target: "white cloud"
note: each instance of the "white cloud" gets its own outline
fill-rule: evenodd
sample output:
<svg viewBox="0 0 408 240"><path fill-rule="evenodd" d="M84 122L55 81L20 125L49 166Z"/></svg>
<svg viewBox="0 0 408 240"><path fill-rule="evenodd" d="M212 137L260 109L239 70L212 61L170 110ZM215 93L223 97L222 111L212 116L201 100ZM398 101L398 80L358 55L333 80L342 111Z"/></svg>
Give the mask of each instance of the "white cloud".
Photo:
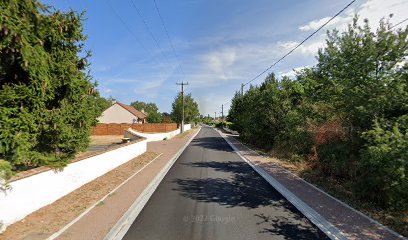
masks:
<svg viewBox="0 0 408 240"><path fill-rule="evenodd" d="M359 6L351 8L331 21L321 32L299 47L294 53L306 56L313 56L317 54L318 49L325 46L325 39L326 37L325 32L335 28L341 31L346 29L348 25L352 23L353 18L357 14L359 17L360 24L364 19L368 19L372 28L374 29L378 27L380 19L387 18L391 13L395 16L391 19L391 23L396 24L405 18L408 11L408 1L404 0L365 0L364 3ZM326 17L313 20L299 27L299 30L303 32L309 32L317 30L320 26L330 19L332 17ZM281 42L280 46L287 50L289 50L296 46L300 42L291 41L286 42Z"/></svg>
<svg viewBox="0 0 408 240"><path fill-rule="evenodd" d="M325 17L317 20L314 20L305 25L299 27L300 30L303 31L314 31L316 30L331 18L329 17ZM334 19L333 19L330 23L325 26L328 26L334 25L341 21L339 17Z"/></svg>
<svg viewBox="0 0 408 240"><path fill-rule="evenodd" d="M327 25L326 24L326 29L331 29L336 28L341 30L351 23L353 18L356 14L359 16L360 24L364 19L368 19L372 28L377 28L379 24L380 19L387 18L391 13L395 16L391 19L391 23L395 24L399 22L405 18L408 11L408 2L405 0L365 0L364 3L359 6L351 8L344 13L338 16L334 19ZM324 18L312 20L306 24L299 27L300 31L312 31L316 30L323 24L332 17L324 17Z"/></svg>
<svg viewBox="0 0 408 240"><path fill-rule="evenodd" d="M292 78L296 76L296 74L304 69L310 67L308 66L304 66L300 67L297 67L292 69L292 70L285 72L279 72L278 75L280 77L286 76L287 77Z"/></svg>
<svg viewBox="0 0 408 240"><path fill-rule="evenodd" d="M112 89L105 89L104 92L107 93L111 93L112 91Z"/></svg>

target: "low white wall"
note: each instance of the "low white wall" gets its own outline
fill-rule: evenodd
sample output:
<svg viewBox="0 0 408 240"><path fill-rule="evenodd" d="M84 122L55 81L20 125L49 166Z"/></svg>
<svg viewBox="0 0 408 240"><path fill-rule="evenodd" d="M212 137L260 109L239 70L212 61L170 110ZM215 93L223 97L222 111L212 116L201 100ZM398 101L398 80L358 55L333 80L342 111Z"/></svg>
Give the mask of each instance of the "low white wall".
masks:
<svg viewBox="0 0 408 240"><path fill-rule="evenodd" d="M164 138L169 139L180 133L180 129L177 129L173 131L165 133L145 133L137 131L133 129L130 128L125 131L125 137L129 137L129 138L133 139L131 135L134 134L143 137L147 139L147 142L158 141L160 141L166 139Z"/></svg>
<svg viewBox="0 0 408 240"><path fill-rule="evenodd" d="M164 140L166 137L166 139L170 139L180 133L180 129L177 129L173 131L165 133L145 133L137 131L133 129L129 128L126 133L126 130L125 133L125 137L127 137L133 139L132 134L143 137L147 139L147 142L158 141ZM186 131L191 129L191 124L185 124L184 126L184 130Z"/></svg>
<svg viewBox="0 0 408 240"><path fill-rule="evenodd" d="M52 170L44 172L19 180L10 183L12 189L5 194L0 191L0 232L4 231L7 226L23 218L29 214L53 202L85 184L89 182L141 154L146 152L147 144L146 139L138 142L103 153L77 162L72 163L65 167L62 171L58 172Z"/></svg>

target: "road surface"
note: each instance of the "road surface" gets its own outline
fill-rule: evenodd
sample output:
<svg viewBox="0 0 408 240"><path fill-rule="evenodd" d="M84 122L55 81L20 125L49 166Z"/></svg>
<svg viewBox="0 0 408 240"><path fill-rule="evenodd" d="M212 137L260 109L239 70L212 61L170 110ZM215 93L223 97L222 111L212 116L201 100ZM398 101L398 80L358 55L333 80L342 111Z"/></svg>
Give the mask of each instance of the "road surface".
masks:
<svg viewBox="0 0 408 240"><path fill-rule="evenodd" d="M169 171L124 237L125 240L146 239L184 239L188 240L205 239L328 239L325 235L284 198L235 153L220 135L210 127L203 127L199 133L182 154Z"/></svg>

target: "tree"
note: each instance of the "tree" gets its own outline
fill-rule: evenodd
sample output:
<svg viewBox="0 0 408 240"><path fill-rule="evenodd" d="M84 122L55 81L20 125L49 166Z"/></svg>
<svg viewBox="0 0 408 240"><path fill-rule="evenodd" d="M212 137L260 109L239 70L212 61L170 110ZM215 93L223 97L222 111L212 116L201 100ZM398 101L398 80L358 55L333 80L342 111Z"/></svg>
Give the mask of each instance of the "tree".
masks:
<svg viewBox="0 0 408 240"><path fill-rule="evenodd" d="M382 20L376 32L371 30L367 21L359 27L357 16L345 32L340 33L336 30L329 32L325 47L319 50L317 57L317 65L299 72L295 79L282 78L278 80L271 73L260 86L253 86L244 94L236 93L232 101L228 119L235 124L243 140L266 149L273 148L273 152L284 151L290 156L304 156L311 160L310 165L317 174L327 177L354 182L355 193L363 199L385 207L400 207L407 210L408 162L407 154L408 138L408 65L406 59L408 48L407 40L408 28L403 29L393 28L388 20Z"/></svg>
<svg viewBox="0 0 408 240"><path fill-rule="evenodd" d="M158 108L156 104L154 103L147 103L140 101L136 101L131 103L131 106L140 111L145 111L147 114L147 121L150 123L160 123L161 121L161 115L158 111Z"/></svg>
<svg viewBox="0 0 408 240"><path fill-rule="evenodd" d="M171 123L173 122L169 113L165 112L164 111L161 115L162 123Z"/></svg>
<svg viewBox="0 0 408 240"><path fill-rule="evenodd" d="M184 96L184 119L185 123L189 123L195 120L200 114L198 109L198 105L195 101L191 96L191 94L189 94ZM171 116L173 120L177 123L181 124L182 120L182 96L180 92L175 98L173 103L172 104L172 109Z"/></svg>
<svg viewBox="0 0 408 240"><path fill-rule="evenodd" d="M98 97L96 100L96 104L99 108L99 111L103 111L102 112L111 106L114 101L115 100L111 97L107 98L102 97Z"/></svg>
<svg viewBox="0 0 408 240"><path fill-rule="evenodd" d="M76 152L86 149L89 142L90 128L96 124L96 119L101 113L101 109L96 101L99 97L88 71L87 58L91 55L83 49L83 41L87 38L82 32L83 13L78 13L71 11L64 13L49 7L44 6L35 0L20 1L14 0L0 2L1 25L0 32L0 126L0 175L4 175L10 168L14 171L43 165L54 166L63 166L72 159Z"/></svg>

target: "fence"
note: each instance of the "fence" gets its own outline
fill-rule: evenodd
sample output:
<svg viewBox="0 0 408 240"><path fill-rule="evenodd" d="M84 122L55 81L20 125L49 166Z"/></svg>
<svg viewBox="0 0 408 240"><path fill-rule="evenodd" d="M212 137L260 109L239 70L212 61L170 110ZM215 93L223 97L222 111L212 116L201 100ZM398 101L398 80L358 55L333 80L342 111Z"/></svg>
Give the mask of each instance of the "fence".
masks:
<svg viewBox="0 0 408 240"><path fill-rule="evenodd" d="M97 124L96 127L92 128L92 135L96 136L99 135L123 135L125 130L129 128L131 128L137 131L147 133L161 133L173 131L177 129L177 125L176 123L158 124L124 124L126 123L118 124L113 123L111 124Z"/></svg>

